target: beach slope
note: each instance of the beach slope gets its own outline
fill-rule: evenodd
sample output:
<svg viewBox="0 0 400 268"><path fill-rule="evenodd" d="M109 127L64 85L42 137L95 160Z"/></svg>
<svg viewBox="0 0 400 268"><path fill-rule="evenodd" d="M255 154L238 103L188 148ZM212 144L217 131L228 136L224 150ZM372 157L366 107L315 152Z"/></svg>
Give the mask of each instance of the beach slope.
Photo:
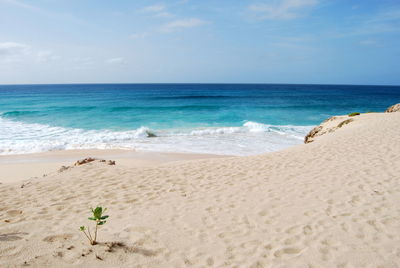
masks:
<svg viewBox="0 0 400 268"><path fill-rule="evenodd" d="M97 161L50 174L46 177L15 183L0 183L0 267L7 267L162 267L397 267L400 263L400 112L361 114L342 126L317 137L310 143L293 147L279 152L249 157L235 157L174 162L154 166L134 167L107 164ZM107 206L108 222L99 229L99 245L90 246L78 229L80 225L88 225L89 207L97 205Z"/></svg>

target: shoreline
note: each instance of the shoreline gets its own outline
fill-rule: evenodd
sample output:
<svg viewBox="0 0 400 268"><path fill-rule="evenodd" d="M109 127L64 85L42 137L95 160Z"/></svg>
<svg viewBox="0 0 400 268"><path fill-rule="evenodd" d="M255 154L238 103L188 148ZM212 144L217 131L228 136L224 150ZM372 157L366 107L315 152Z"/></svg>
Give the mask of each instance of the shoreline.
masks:
<svg viewBox="0 0 400 268"><path fill-rule="evenodd" d="M3 117L0 113L0 130L5 129L0 135L0 155L6 156L10 155L31 154L64 150L132 150L148 152L164 152L198 154L227 155L253 155L275 151L298 144L314 125L273 125L246 120L238 124L215 126L157 129L152 129L145 126L128 129L84 129L73 127L62 127L39 123L30 123ZM261 150L258 144L265 144ZM30 137L18 139L26 136Z"/></svg>
<svg viewBox="0 0 400 268"><path fill-rule="evenodd" d="M8 155L0 155L0 184L13 183L17 183L31 179L43 177L56 173L62 166L73 166L76 161L89 157L98 159L113 160L118 164L126 168L134 168L153 167L167 163L209 159L230 158L239 158L265 156L275 153L283 152L304 145L303 143L294 145L275 151L251 155L233 155L198 153L166 152L142 151L138 151L131 149L83 149L59 150L35 153L18 154ZM368 115L364 113L356 117L350 117L346 115L335 116L328 118L319 125L315 126L305 137L305 142L310 134L316 129L321 128L322 135L335 131L338 122L347 120L353 121ZM379 116L385 113L373 113Z"/></svg>

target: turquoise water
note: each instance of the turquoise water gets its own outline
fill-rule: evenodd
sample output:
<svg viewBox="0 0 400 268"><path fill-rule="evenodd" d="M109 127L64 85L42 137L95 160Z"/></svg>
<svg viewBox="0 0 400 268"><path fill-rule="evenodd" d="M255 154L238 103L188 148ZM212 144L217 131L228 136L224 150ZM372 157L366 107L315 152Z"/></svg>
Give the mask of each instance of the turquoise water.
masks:
<svg viewBox="0 0 400 268"><path fill-rule="evenodd" d="M278 150L292 145L301 143L304 136L311 128L332 115L371 111L381 112L389 106L400 101L400 87L372 86L298 85L209 84L90 84L88 85L26 85L0 86L0 154L10 154L40 152L49 150L95 148L121 148L152 151L170 151L244 155L248 155Z"/></svg>

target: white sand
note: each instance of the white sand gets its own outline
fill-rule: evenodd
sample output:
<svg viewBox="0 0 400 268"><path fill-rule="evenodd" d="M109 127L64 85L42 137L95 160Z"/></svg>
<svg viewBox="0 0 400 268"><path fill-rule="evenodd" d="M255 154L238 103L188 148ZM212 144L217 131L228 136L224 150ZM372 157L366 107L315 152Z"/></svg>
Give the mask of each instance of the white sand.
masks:
<svg viewBox="0 0 400 268"><path fill-rule="evenodd" d="M365 114L355 117L353 122L335 131L316 138L311 144L297 146L280 152L250 157L237 157L174 162L143 167L111 166L95 162L37 179L33 179L21 189L21 182L0 184L0 267L17 267L27 265L31 267L399 267L400 261L400 113L387 114ZM100 245L90 246L78 229L79 225L88 224L88 208L99 204L108 207L109 220L100 230ZM112 241L124 244L111 246Z"/></svg>
<svg viewBox="0 0 400 268"><path fill-rule="evenodd" d="M147 152L138 152L131 150L64 150L33 154L18 155L0 156L0 183L6 183L22 181L28 179L46 176L58 171L61 166L67 166L72 164L79 159L83 159L87 157L92 157L102 159L111 159L117 161L118 165L130 167L137 167L152 166L165 163L179 161L212 158L221 158L227 156L203 154L177 153Z"/></svg>

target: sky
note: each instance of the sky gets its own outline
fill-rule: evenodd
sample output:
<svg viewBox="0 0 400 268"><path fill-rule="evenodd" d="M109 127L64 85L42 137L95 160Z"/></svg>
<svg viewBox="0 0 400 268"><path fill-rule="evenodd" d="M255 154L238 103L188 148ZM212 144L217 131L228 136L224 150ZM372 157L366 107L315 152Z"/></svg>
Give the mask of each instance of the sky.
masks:
<svg viewBox="0 0 400 268"><path fill-rule="evenodd" d="M345 84L400 85L400 0L243 0L239 1L215 0L172 0L168 1L120 0L0 0L0 84L59 83L256 83Z"/></svg>

